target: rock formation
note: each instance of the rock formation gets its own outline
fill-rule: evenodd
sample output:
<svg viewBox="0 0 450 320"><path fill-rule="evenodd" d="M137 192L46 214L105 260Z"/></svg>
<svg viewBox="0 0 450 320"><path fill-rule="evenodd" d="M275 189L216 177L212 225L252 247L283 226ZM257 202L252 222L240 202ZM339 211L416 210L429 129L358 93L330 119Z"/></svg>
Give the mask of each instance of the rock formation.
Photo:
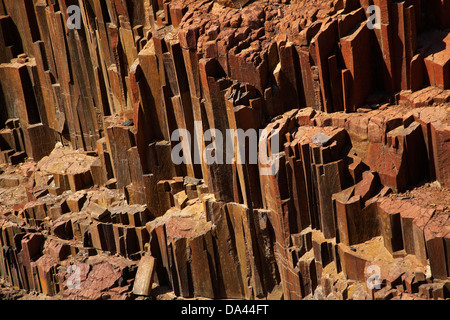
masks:
<svg viewBox="0 0 450 320"><path fill-rule="evenodd" d="M2 0L0 6L0 277L7 289L35 292L58 299L226 298L239 299L450 299L450 0L282 0L231 0L223 1L177 0ZM204 136L209 130L264 130L271 133L258 140L241 143L230 152L216 147L213 154L231 159L218 164L194 160L210 150ZM271 163L238 161L250 158L250 147L255 146L277 162L277 171L267 175ZM173 162L173 154L180 140L174 141L176 129L184 129L192 139L182 151L183 163ZM376 28L367 27L372 15L371 4L380 8Z"/></svg>

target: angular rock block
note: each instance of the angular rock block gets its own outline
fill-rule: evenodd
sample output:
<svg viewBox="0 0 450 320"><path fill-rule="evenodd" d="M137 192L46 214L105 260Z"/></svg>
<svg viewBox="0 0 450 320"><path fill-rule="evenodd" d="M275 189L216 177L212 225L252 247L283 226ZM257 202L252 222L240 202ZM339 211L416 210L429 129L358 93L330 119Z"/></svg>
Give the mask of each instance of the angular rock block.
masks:
<svg viewBox="0 0 450 320"><path fill-rule="evenodd" d="M133 289L133 294L140 295L149 296L151 291L153 282L153 278L155 271L155 259L150 256L143 256L140 260Z"/></svg>
<svg viewBox="0 0 450 320"><path fill-rule="evenodd" d="M0 277L13 287L69 299L131 299L139 295L149 296L153 285L167 286L178 296L187 298L250 299L319 299L324 298L401 299L446 297L446 286L441 284L450 274L446 186L450 185L448 105L450 101L449 54L449 1L272 1L222 0L213 2L187 1L78 1L81 9L81 30L66 28L68 1L4 1L0 5L0 192L3 203L0 218ZM366 291L367 267L375 264L381 268L384 288ZM238 129L246 138L233 137L231 147L215 132L209 140L204 137L216 130L223 134ZM370 29L370 4L380 7L380 25ZM74 267L80 274L79 288L71 283ZM204 152L218 161L205 162ZM175 151L185 162L175 162ZM177 141L177 129L185 134Z"/></svg>

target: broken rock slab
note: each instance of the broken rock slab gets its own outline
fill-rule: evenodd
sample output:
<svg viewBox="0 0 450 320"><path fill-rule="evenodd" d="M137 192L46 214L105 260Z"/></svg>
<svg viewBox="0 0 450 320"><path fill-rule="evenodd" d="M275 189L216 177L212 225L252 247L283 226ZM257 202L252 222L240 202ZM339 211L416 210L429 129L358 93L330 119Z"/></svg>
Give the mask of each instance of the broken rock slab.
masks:
<svg viewBox="0 0 450 320"><path fill-rule="evenodd" d="M92 177L90 169L95 162L96 158L85 154L85 153L73 150L69 148L57 148L52 151L50 155L45 157L40 161L38 163L37 167L41 172L55 176L56 187L60 187L64 190L70 190L73 192L83 189L92 185ZM59 183L60 179L68 183Z"/></svg>
<svg viewBox="0 0 450 320"><path fill-rule="evenodd" d="M153 278L155 271L156 264L155 262L155 258L151 256L143 256L140 261L137 271L134 285L133 290L133 294L137 295L141 295L148 296L150 295L153 283Z"/></svg>

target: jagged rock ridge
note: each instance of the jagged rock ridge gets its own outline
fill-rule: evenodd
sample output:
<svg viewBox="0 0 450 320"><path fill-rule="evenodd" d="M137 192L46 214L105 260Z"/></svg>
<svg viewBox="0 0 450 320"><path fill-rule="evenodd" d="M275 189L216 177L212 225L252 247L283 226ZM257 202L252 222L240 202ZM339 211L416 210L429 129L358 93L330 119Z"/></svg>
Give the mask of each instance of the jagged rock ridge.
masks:
<svg viewBox="0 0 450 320"><path fill-rule="evenodd" d="M152 287L167 287L180 297L268 299L404 299L449 297L450 255L449 187L450 183L449 147L450 55L448 51L450 6L447 0L412 0L395 2L387 0L286 1L242 1L56 0L23 1L5 0L0 4L0 121L5 126L0 132L2 172L0 176L2 215L0 219L0 277L15 288L70 299L127 299L151 295ZM263 164L174 164L170 155L176 143L170 140L175 129L185 129L198 138L208 129L275 129L280 143L280 171L274 176L262 174ZM381 8L381 29L367 28L368 8L373 3ZM81 8L81 29L69 29L67 7L76 4ZM367 289L369 266L379 266L383 282L380 289ZM80 286L73 286L74 265L79 270ZM317 134L329 137L319 144ZM206 149L203 143L192 154Z"/></svg>

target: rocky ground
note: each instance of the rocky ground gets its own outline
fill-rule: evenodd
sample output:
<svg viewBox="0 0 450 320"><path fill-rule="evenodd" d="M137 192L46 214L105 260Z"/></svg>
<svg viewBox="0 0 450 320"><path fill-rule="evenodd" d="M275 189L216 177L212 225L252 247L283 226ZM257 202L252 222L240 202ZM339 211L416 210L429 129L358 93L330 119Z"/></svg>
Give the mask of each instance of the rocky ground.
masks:
<svg viewBox="0 0 450 320"><path fill-rule="evenodd" d="M450 48L450 7L446 1L330 0L216 0L132 0L78 1L81 27L73 29L66 8L74 2L67 0L16 1L2 0L0 6L0 278L4 297L99 300L158 299L446 299L450 297L450 218L449 199L450 175ZM192 159L210 149L204 138L206 130L265 130L271 134L246 146L244 159L250 158L250 147L256 147L259 155L270 149L273 165L238 161L243 145L232 149L228 163L197 163ZM174 163L172 155L178 144L172 137L176 129L182 129L201 142L182 152L184 163ZM371 2L379 8L379 27L369 28ZM382 283L372 288L373 275ZM222 156L219 147L210 156Z"/></svg>

